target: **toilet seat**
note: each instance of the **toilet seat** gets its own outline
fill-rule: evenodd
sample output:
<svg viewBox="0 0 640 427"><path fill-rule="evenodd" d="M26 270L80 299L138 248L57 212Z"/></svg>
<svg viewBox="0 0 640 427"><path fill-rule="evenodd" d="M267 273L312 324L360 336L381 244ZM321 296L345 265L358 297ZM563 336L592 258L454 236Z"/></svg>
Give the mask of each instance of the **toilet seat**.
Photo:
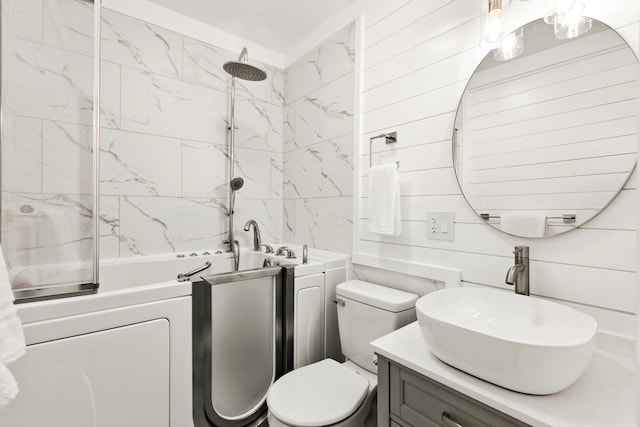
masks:
<svg viewBox="0 0 640 427"><path fill-rule="evenodd" d="M282 377L272 385L267 398L267 405L271 413L279 420L290 425L306 427L326 426L336 423L348 417L358 409L365 399L369 390L369 382L365 378L332 359L325 359L319 362L292 371Z"/></svg>

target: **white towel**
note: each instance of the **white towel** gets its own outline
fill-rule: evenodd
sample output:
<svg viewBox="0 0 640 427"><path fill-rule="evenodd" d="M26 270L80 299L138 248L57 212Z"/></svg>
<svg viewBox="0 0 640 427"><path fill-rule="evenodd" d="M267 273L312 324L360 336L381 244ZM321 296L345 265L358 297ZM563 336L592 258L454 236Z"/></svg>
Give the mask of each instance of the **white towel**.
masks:
<svg viewBox="0 0 640 427"><path fill-rule="evenodd" d="M399 236L401 231L400 190L398 167L394 162L393 164L374 166L369 169L369 216L368 227L370 232L385 235Z"/></svg>
<svg viewBox="0 0 640 427"><path fill-rule="evenodd" d="M4 364L0 363L0 408L4 407L7 404L17 396L19 390L16 382L13 376L8 369Z"/></svg>
<svg viewBox="0 0 640 427"><path fill-rule="evenodd" d="M513 213L502 213L500 216L500 229L504 232L514 235L524 237L541 237L545 236L546 230L546 214L540 213L533 213L515 212Z"/></svg>
<svg viewBox="0 0 640 427"><path fill-rule="evenodd" d="M1 247L0 250L0 408L14 398L18 392L18 388L14 378L8 370L6 366L24 354L25 350L25 341L23 329L20 321L17 315L17 311L13 303L14 297L11 287L7 270Z"/></svg>

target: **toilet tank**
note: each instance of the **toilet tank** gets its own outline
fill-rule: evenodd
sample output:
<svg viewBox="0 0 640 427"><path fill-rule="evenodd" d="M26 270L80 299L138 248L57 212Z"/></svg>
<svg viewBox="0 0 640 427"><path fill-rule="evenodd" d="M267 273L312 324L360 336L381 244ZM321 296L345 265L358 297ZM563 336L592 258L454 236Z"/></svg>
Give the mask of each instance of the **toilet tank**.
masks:
<svg viewBox="0 0 640 427"><path fill-rule="evenodd" d="M340 341L344 355L353 362L371 372L377 372L377 368L374 362L374 351L370 342L416 320L415 305L418 296L407 292L358 280L351 280L340 284L336 287L339 332L340 336Z"/></svg>

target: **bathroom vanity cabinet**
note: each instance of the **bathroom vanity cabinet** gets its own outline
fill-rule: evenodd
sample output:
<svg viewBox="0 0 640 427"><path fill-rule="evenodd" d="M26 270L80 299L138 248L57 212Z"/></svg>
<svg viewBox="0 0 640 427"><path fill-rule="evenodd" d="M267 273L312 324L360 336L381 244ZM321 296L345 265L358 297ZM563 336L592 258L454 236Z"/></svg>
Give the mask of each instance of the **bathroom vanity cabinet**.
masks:
<svg viewBox="0 0 640 427"><path fill-rule="evenodd" d="M379 356L378 361L378 426L385 426L396 427L400 426L427 427L439 426L450 427L519 427L528 425L513 418L439 383Z"/></svg>
<svg viewBox="0 0 640 427"><path fill-rule="evenodd" d="M539 427L574 426L587 427L628 427L636 424L635 371L635 342L611 336L600 335L590 363L583 375L571 386L561 392L550 395L538 396L514 392L482 380L443 363L432 354L421 334L418 323L414 322L370 343L378 357L378 426L409 427L429 426L464 427L532 426Z"/></svg>

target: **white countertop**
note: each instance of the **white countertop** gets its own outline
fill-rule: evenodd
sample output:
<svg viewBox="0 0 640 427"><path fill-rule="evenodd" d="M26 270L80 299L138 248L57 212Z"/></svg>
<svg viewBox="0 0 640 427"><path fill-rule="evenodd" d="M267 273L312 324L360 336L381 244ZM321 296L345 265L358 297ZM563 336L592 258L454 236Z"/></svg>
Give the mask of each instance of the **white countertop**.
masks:
<svg viewBox="0 0 640 427"><path fill-rule="evenodd" d="M442 362L431 353L421 335L417 322L409 325L372 342L373 347L377 353L398 364L402 365L498 410L533 426L574 427L629 427L636 426L635 405L635 368L632 343L620 345L615 339L604 339L600 336L591 361L584 374L570 387L556 394L544 396L536 396L517 393L494 385L467 374Z"/></svg>

